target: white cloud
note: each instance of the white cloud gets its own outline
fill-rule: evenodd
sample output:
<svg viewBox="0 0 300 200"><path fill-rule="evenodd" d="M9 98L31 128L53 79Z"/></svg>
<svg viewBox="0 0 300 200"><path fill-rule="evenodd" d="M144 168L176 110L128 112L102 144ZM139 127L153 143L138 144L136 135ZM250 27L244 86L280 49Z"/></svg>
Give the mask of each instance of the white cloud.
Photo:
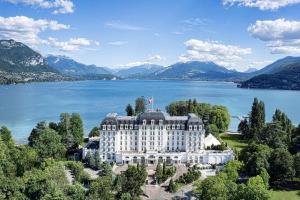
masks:
<svg viewBox="0 0 300 200"><path fill-rule="evenodd" d="M154 56L149 56L146 60L146 62L153 63L159 62L160 61L164 59L165 58L163 58L159 55L152 55Z"/></svg>
<svg viewBox="0 0 300 200"><path fill-rule="evenodd" d="M265 42L268 48L269 46L271 53L278 54L298 54L300 51L300 21L289 21L283 18L282 19L272 20L258 21L254 24L249 26L248 29L252 36Z"/></svg>
<svg viewBox="0 0 300 200"><path fill-rule="evenodd" d="M181 22L188 26L201 26L205 25L207 20L206 19L196 18L191 18L184 20Z"/></svg>
<svg viewBox="0 0 300 200"><path fill-rule="evenodd" d="M131 25L124 23L120 21L108 21L110 22L106 22L105 25L106 26L114 29L123 30L136 31L140 31L145 29L142 27Z"/></svg>
<svg viewBox="0 0 300 200"><path fill-rule="evenodd" d="M132 62L125 64L121 64L114 66L117 67L121 67L128 68L141 65L150 64L155 64L159 62L160 61L165 60L165 58L164 58L159 55L153 55L151 56L150 56L144 60L142 61L138 61Z"/></svg>
<svg viewBox="0 0 300 200"><path fill-rule="evenodd" d="M14 39L18 41L33 45L43 43L43 40L39 38L39 34L44 31L49 30L57 31L58 30L64 29L68 29L70 25L61 24L56 21L41 19L36 20L25 16L18 16L5 18L0 16L0 37L6 39Z"/></svg>
<svg viewBox="0 0 300 200"><path fill-rule="evenodd" d="M59 41L55 38L48 38L47 42L46 43L51 46L57 48L62 51L68 51L66 52L76 51L80 50L81 47L87 47L93 45L93 44L98 46L99 44L99 42L91 40L84 38L71 38L67 41Z"/></svg>
<svg viewBox="0 0 300 200"><path fill-rule="evenodd" d="M128 44L128 41L114 41L112 42L107 43L110 45L116 46L120 46Z"/></svg>
<svg viewBox="0 0 300 200"><path fill-rule="evenodd" d="M282 7L284 7L286 6L300 3L300 0L223 0L223 4L232 6L235 5L241 6L258 8L261 10L276 10Z"/></svg>
<svg viewBox="0 0 300 200"><path fill-rule="evenodd" d="M226 45L216 41L205 41L194 39L193 39L186 41L185 44L187 48L187 53L182 55L179 57L179 61L183 62L194 61L210 62L214 62L217 64L228 67L234 67L238 66L241 62L242 61L242 57L246 55L251 54L252 52L250 48L242 48L238 46L230 45Z"/></svg>
<svg viewBox="0 0 300 200"><path fill-rule="evenodd" d="M182 35L183 33L184 32L177 31L173 31L172 34L177 35Z"/></svg>
<svg viewBox="0 0 300 200"><path fill-rule="evenodd" d="M15 4L21 4L30 6L35 7L47 9L54 9L53 13L56 14L62 14L73 13L74 11L74 5L72 1L70 0L1 0L3 1Z"/></svg>

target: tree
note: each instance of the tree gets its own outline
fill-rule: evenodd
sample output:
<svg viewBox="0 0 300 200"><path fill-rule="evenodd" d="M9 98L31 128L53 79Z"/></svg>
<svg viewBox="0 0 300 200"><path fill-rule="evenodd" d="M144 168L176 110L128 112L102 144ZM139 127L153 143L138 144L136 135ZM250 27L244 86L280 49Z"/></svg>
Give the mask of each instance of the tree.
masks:
<svg viewBox="0 0 300 200"><path fill-rule="evenodd" d="M223 174L224 172L227 176L227 180L234 182L239 178L239 172L242 168L243 167L243 163L237 160L231 160L233 161L229 161L225 166L222 171Z"/></svg>
<svg viewBox="0 0 300 200"><path fill-rule="evenodd" d="M295 153L293 154L300 152L300 123L297 128L294 128L292 132L291 145L290 149L291 153Z"/></svg>
<svg viewBox="0 0 300 200"><path fill-rule="evenodd" d="M86 199L93 200L95 199L100 200L113 200L114 198L114 196L111 190L112 189L111 185L112 179L111 181L111 177L105 176L97 178L95 181L93 181L91 182L89 191L88 192L88 198Z"/></svg>
<svg viewBox="0 0 300 200"><path fill-rule="evenodd" d="M140 167L142 168L138 170L137 167L133 166L128 166L128 168L124 173L124 181L122 187L122 192L125 193L127 192L130 193L131 197L134 198L139 196L142 192L141 187L144 183L147 177L147 172L144 166Z"/></svg>
<svg viewBox="0 0 300 200"><path fill-rule="evenodd" d="M250 131L251 135L250 138L252 138L255 140L257 140L259 135L264 127L265 123L265 106L263 102L258 100L257 98L254 98L254 103L253 101L252 109L250 115L249 121L250 125Z"/></svg>
<svg viewBox="0 0 300 200"><path fill-rule="evenodd" d="M248 139L252 136L250 136L250 132L249 123L247 119L246 118L242 120L241 120L238 126L238 131L242 134L244 139Z"/></svg>
<svg viewBox="0 0 300 200"><path fill-rule="evenodd" d="M7 127L3 126L2 126L0 130L0 140L1 138L3 142L7 145L10 143L12 143L14 146L14 142L12 137L11 132Z"/></svg>
<svg viewBox="0 0 300 200"><path fill-rule="evenodd" d="M99 170L101 167L101 160L100 156L99 151L96 151L94 155L95 165L95 169Z"/></svg>
<svg viewBox="0 0 300 200"><path fill-rule="evenodd" d="M83 123L81 118L79 114L77 113L72 113L71 115L67 113L61 113L60 117L60 121L58 124L58 133L61 135L63 143L65 144L66 148L70 151L78 147L83 141L84 132L83 129Z"/></svg>
<svg viewBox="0 0 300 200"><path fill-rule="evenodd" d="M100 133L99 132L100 129L97 127L95 127L90 131L89 136L90 137L95 137L99 136Z"/></svg>
<svg viewBox="0 0 300 200"><path fill-rule="evenodd" d="M245 167L246 171L250 176L254 176L259 175L262 169L269 169L269 160L271 153L271 148L266 145L251 143L245 148L241 151L239 158L241 160L245 163Z"/></svg>
<svg viewBox="0 0 300 200"><path fill-rule="evenodd" d="M44 121L40 121L42 122L37 123L36 127L32 130L30 135L28 139L28 142L29 146L33 146L34 142L35 144L35 139L37 139L42 131L47 128L47 123Z"/></svg>
<svg viewBox="0 0 300 200"><path fill-rule="evenodd" d="M129 103L126 108L127 117L128 116L133 116L134 115L134 111L131 105Z"/></svg>
<svg viewBox="0 0 300 200"><path fill-rule="evenodd" d="M287 116L286 114L282 112L278 109L277 108L274 114L272 120L273 118L273 122L279 122L283 130L284 131L288 134L289 138L289 142L291 138L292 129L293 131L293 126L291 121Z"/></svg>
<svg viewBox="0 0 300 200"><path fill-rule="evenodd" d="M270 176L272 181L283 181L294 176L295 172L293 166L293 158L291 154L285 149L279 148L275 149L274 149L269 160L270 165L269 172Z"/></svg>
<svg viewBox="0 0 300 200"><path fill-rule="evenodd" d="M171 179L168 186L168 190L172 193L176 192L178 189L178 187L176 183L174 183L173 179Z"/></svg>
<svg viewBox="0 0 300 200"><path fill-rule="evenodd" d="M66 193L69 198L73 200L85 200L85 191L83 187L78 183L76 183L73 185L68 186L67 191Z"/></svg>
<svg viewBox="0 0 300 200"><path fill-rule="evenodd" d="M295 174L297 178L300 178L300 153L298 153L294 155L294 164Z"/></svg>
<svg viewBox="0 0 300 200"><path fill-rule="evenodd" d="M198 186L199 195L199 199L211 200L222 199L227 199L227 194L226 181L221 178L222 177L216 176L210 176L201 182L199 188Z"/></svg>
<svg viewBox="0 0 300 200"><path fill-rule="evenodd" d="M85 158L87 164L90 168L95 169L96 167L95 156L90 153L92 152L88 151Z"/></svg>
<svg viewBox="0 0 300 200"><path fill-rule="evenodd" d="M49 158L62 158L65 154L66 150L64 146L61 142L61 137L57 132L52 129L48 128L45 128L45 129L41 131L37 138L34 140L33 145L32 143L34 149L35 149L39 156L40 161L41 160Z"/></svg>
<svg viewBox="0 0 300 200"><path fill-rule="evenodd" d="M112 169L111 165L107 162L103 162L100 166L100 168L101 170L99 175L102 176L110 176L111 178L112 174Z"/></svg>
<svg viewBox="0 0 300 200"><path fill-rule="evenodd" d="M210 119L209 117L210 124L212 124L216 125L219 130L219 133L225 132L228 128L230 123L230 116L228 111L226 107L222 106L213 106L210 115Z"/></svg>
<svg viewBox="0 0 300 200"><path fill-rule="evenodd" d="M72 113L70 120L70 129L72 134L74 138L74 148L76 148L83 143L84 132L83 127L83 122L79 114L77 113Z"/></svg>
<svg viewBox="0 0 300 200"><path fill-rule="evenodd" d="M264 168L262 169L261 170L259 176L262 178L266 188L268 189L269 187L269 183L270 177L266 169Z"/></svg>
<svg viewBox="0 0 300 200"><path fill-rule="evenodd" d="M266 145L250 143L246 148L242 149L240 153L239 159L245 163L245 168L248 175L253 176L259 175L263 169L269 169L269 160L271 153L271 149Z"/></svg>
<svg viewBox="0 0 300 200"><path fill-rule="evenodd" d="M140 97L136 99L135 104L135 113L138 114L145 112L146 108L146 101L144 97Z"/></svg>
<svg viewBox="0 0 300 200"><path fill-rule="evenodd" d="M159 163L156 168L156 171L155 175L157 183L160 184L162 181L163 173L162 168L160 163Z"/></svg>
<svg viewBox="0 0 300 200"><path fill-rule="evenodd" d="M121 196L121 200L131 200L132 199L130 193L123 193Z"/></svg>
<svg viewBox="0 0 300 200"><path fill-rule="evenodd" d="M272 123L268 123L258 137L258 141L263 144L267 144L269 147L274 148L287 148L289 144L289 137L287 132L285 132L279 122L276 122Z"/></svg>
<svg viewBox="0 0 300 200"><path fill-rule="evenodd" d="M255 177L253 177L248 180L246 187L243 188L240 199L255 200L268 200L270 197L270 195L268 191L262 178L263 177L257 176Z"/></svg>

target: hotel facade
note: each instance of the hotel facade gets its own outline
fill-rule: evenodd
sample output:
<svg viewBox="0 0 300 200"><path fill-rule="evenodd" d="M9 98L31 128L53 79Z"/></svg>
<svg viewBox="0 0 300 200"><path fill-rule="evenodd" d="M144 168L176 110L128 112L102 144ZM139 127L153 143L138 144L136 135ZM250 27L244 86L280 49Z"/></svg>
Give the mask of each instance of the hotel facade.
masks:
<svg viewBox="0 0 300 200"><path fill-rule="evenodd" d="M205 150L206 144L205 131L203 122L199 117L192 113L185 116L171 116L166 113L159 111L148 111L135 116L120 116L115 113L109 113L100 124L99 137L90 139L90 141L83 150L83 158L89 151L93 153L98 150L102 161L115 162L118 164L129 164L136 163L155 164L159 162L175 163L208 164L223 164L234 158L232 150L219 151L213 150Z"/></svg>

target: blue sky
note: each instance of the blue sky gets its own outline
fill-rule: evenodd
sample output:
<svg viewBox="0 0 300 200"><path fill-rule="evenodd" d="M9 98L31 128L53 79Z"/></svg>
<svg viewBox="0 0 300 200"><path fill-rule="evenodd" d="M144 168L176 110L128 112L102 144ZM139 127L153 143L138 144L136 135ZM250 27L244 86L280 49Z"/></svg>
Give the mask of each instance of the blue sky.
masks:
<svg viewBox="0 0 300 200"><path fill-rule="evenodd" d="M296 56L300 54L300 0L255 0L249 1L241 0L123 0L96 1L95 0L0 0L0 39L12 38L25 43L37 50L44 55L48 54L65 55L84 63L110 67L131 66L144 63L154 63L166 66L179 61L187 62L193 60L212 61L230 68L245 70L249 67L256 67L260 68L277 59L289 55Z"/></svg>

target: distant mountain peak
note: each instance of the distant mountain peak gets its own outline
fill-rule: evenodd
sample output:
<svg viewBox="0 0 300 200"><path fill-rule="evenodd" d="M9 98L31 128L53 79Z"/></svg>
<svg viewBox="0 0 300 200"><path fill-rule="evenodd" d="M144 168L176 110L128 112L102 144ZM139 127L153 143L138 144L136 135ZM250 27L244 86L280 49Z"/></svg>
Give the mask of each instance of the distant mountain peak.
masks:
<svg viewBox="0 0 300 200"><path fill-rule="evenodd" d="M63 55L48 55L46 58L49 65L64 74L71 75L85 75L96 74L94 75L101 74L111 74L106 68L95 66L97 65L88 65L78 62L71 58Z"/></svg>
<svg viewBox="0 0 300 200"><path fill-rule="evenodd" d="M26 45L20 42L11 39L9 40L0 40L0 70L8 72L58 72L52 68L48 66L41 54L40 54L32 49Z"/></svg>
<svg viewBox="0 0 300 200"><path fill-rule="evenodd" d="M0 40L0 48L3 49L9 49L19 47L24 47L27 46L22 43L14 41L16 40L10 39L8 40Z"/></svg>

